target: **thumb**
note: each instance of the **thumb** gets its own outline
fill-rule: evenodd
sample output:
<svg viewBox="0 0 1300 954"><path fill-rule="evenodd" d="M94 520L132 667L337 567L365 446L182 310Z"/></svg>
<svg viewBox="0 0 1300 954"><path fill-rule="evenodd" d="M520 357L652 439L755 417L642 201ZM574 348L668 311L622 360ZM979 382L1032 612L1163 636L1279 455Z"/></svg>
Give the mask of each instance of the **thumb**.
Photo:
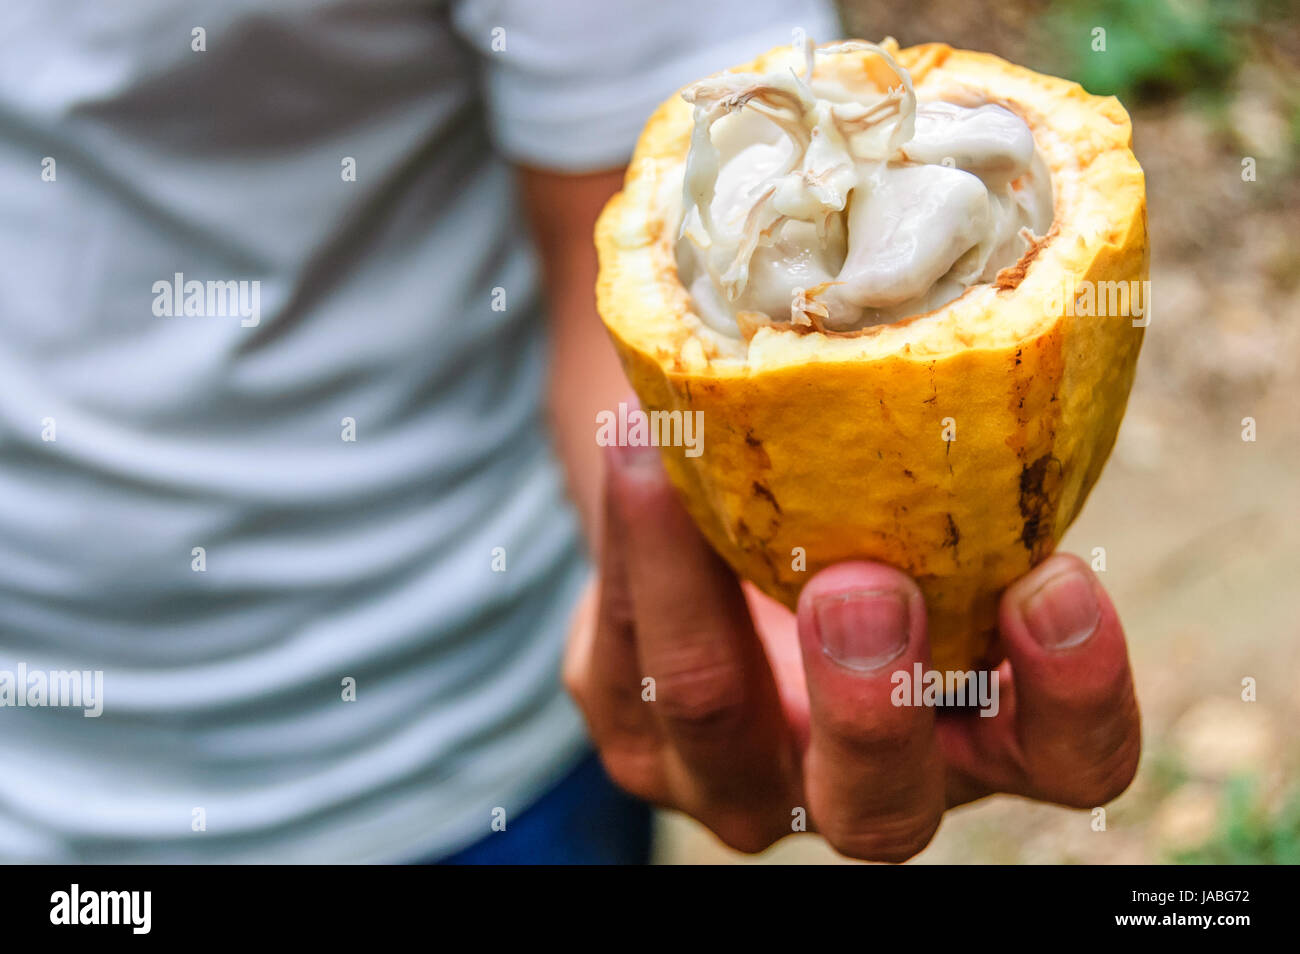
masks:
<svg viewBox="0 0 1300 954"><path fill-rule="evenodd" d="M924 601L914 580L892 567L871 563L843 563L822 571L805 586L798 605L799 635L809 693L810 740L804 768L810 809L820 831L843 853L872 860L902 861L924 848L936 830L944 808L943 770L934 736L934 713L931 708L911 705L910 692L896 704L892 690L899 672L911 675L915 666L926 667L929 659Z"/></svg>

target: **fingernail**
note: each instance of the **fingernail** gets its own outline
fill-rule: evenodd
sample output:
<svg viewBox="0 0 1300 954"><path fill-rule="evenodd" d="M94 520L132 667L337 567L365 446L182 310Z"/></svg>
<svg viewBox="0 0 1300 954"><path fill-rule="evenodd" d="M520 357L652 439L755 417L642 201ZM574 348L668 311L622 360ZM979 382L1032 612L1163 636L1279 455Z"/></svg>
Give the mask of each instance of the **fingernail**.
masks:
<svg viewBox="0 0 1300 954"><path fill-rule="evenodd" d="M1075 567L1070 567L1051 576L1020 602L1020 613L1031 635L1044 647L1050 649L1061 649L1079 645L1090 637L1097 629L1100 617L1100 608L1091 582L1081 570Z"/></svg>
<svg viewBox="0 0 1300 954"><path fill-rule="evenodd" d="M813 607L818 634L825 654L843 667L867 673L876 670L901 654L907 647L909 635L908 601L900 592L888 590L855 590L821 596L815 600Z"/></svg>

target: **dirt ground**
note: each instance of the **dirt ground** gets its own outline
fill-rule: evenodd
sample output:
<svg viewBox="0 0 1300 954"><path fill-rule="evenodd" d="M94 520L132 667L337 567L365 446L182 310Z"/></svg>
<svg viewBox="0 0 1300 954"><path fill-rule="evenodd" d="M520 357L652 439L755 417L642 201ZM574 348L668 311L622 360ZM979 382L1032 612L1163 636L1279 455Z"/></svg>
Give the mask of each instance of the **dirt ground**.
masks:
<svg viewBox="0 0 1300 954"><path fill-rule="evenodd" d="M1225 830L1243 827L1224 802L1241 779L1253 785L1249 825L1266 832L1293 822L1279 819L1300 781L1300 492L1300 189L1275 64L1244 68L1231 89L1228 109L1215 111L1182 100L1134 109L1135 148L1147 174L1154 310L1128 412L1110 463L1061 548L1089 557L1096 546L1106 548L1104 580L1125 622L1144 721L1144 757L1136 783L1107 809L1106 831L1093 831L1092 815L1000 795L949 813L936 838L916 863L1130 863L1170 861L1225 839ZM1007 4L996 17L981 3L952 7L925 1L877 4L879 28L853 32L874 38L891 32L905 43L938 38L1014 56L1024 43L1024 23L1039 4ZM815 836L793 836L753 860L730 852L691 820L668 814L661 817L658 858L669 863L751 862L816 863L842 861ZM1300 818L1274 838L1273 843L1300 844ZM1242 182L1241 160L1256 158L1257 181ZM1243 679L1256 680L1258 701L1242 701ZM1243 418L1255 419L1256 440L1243 440Z"/></svg>

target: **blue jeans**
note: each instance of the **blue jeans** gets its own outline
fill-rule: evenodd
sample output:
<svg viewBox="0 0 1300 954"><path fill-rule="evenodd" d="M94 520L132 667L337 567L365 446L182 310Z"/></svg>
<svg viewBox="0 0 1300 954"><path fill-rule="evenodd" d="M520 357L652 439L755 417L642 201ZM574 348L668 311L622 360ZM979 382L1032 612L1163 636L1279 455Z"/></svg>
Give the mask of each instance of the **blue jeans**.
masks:
<svg viewBox="0 0 1300 954"><path fill-rule="evenodd" d="M651 808L616 787L607 776L596 755L592 754L519 816L508 820L506 830L487 836L452 856L436 859L436 863L455 865L530 864L647 864L651 856Z"/></svg>

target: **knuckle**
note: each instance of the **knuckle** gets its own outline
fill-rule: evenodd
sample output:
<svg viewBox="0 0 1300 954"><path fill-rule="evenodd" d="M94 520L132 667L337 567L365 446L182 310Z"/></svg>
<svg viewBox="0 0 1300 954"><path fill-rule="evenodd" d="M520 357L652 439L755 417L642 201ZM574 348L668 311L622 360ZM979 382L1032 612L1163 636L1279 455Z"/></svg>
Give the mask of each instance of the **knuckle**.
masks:
<svg viewBox="0 0 1300 954"><path fill-rule="evenodd" d="M744 684L738 669L727 661L676 671L657 678L656 704L662 717L685 729L706 730L730 724L741 717L745 703Z"/></svg>
<svg viewBox="0 0 1300 954"><path fill-rule="evenodd" d="M1063 803L1078 808L1090 808L1105 804L1115 799L1126 790L1135 777L1140 757L1140 741L1135 734L1125 738L1123 742L1104 758L1091 765L1086 765L1074 772L1068 790L1064 793Z"/></svg>
<svg viewBox="0 0 1300 954"><path fill-rule="evenodd" d="M1127 734L1102 755L1071 759L1069 772L1052 767L1040 768L1040 776L1046 779L1064 779L1060 784L1048 784L1050 800L1072 808L1094 808L1112 801L1124 792L1138 773L1138 763L1141 756L1141 737L1136 732Z"/></svg>
<svg viewBox="0 0 1300 954"><path fill-rule="evenodd" d="M630 594L625 587L610 586L607 581L602 581L598 599L600 625L612 628L623 629L631 625L635 619Z"/></svg>
<svg viewBox="0 0 1300 954"><path fill-rule="evenodd" d="M600 750L599 755L606 773L615 784L627 792L645 801L660 801L660 764L657 752L647 748L607 747Z"/></svg>
<svg viewBox="0 0 1300 954"><path fill-rule="evenodd" d="M890 706L886 708L878 707L869 711L855 711L851 708L832 707L820 716L819 721L828 735L851 751L874 756L906 748L914 737L916 726L914 709Z"/></svg>

